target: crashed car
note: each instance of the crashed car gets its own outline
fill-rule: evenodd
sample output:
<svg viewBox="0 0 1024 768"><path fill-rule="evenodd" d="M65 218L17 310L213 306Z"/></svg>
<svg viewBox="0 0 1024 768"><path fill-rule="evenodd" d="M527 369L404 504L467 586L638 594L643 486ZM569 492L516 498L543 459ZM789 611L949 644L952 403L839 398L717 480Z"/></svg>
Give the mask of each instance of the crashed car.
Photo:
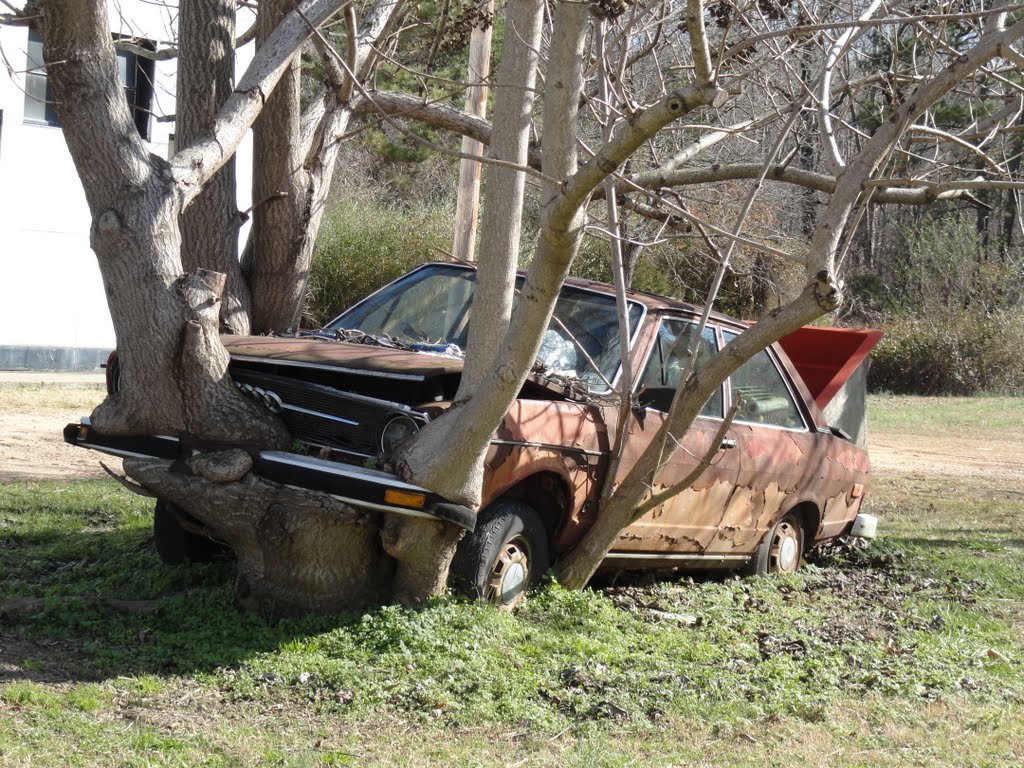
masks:
<svg viewBox="0 0 1024 768"><path fill-rule="evenodd" d="M253 471L265 479L330 494L349 504L385 515L411 515L445 520L467 530L453 562L451 581L483 599L507 606L514 605L557 556L576 545L600 510L596 508L609 466L619 408L611 397L620 369L618 315L612 286L570 278L564 285L533 371L493 437L486 457L483 499L478 513L380 470L395 447L449 407L458 389L476 281L476 268L464 263L435 263L421 266L358 303L319 330L290 337L223 337L231 356L230 373L239 390L281 417L295 440L292 451L262 451ZM878 339L870 333L824 344L839 355L806 354L808 337L831 329L806 329L753 357L720 386L654 480L655 488L672 486L687 476L707 450L734 398L742 397L738 412L711 465L694 484L623 530L602 568L745 568L759 574L795 572L806 550L845 534L872 535L873 520L859 513L869 482L868 453L827 422L822 410ZM638 374L619 478L625 475L663 423L700 318L699 308L657 295L628 291L627 305ZM154 518L158 551L167 562L204 559L211 551L199 523L159 501ZM186 448L171 436L105 437L82 422L64 430L68 442L117 455L175 458ZM743 322L713 313L696 347L698 364L744 330ZM805 352L799 371L783 348ZM116 388L116 372L108 377L108 386Z"/></svg>

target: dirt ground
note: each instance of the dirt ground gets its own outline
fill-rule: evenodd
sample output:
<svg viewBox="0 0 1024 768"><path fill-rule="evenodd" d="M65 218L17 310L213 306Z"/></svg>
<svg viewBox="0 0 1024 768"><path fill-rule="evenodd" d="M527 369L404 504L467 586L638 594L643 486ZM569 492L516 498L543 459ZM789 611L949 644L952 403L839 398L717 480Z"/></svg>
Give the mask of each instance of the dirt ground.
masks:
<svg viewBox="0 0 1024 768"><path fill-rule="evenodd" d="M0 412L0 482L18 479L48 479L102 476L101 460L116 471L120 471L120 460L93 452L73 448L63 442L62 431L65 425L87 415L103 395L99 387L69 387L64 398L41 394L37 397L21 396L5 403ZM1024 434L1000 433L997 439L986 439L983 435L952 432L906 432L871 425L869 429L870 451L873 470L877 475L894 474L925 477L984 477L1024 489Z"/></svg>
<svg viewBox="0 0 1024 768"><path fill-rule="evenodd" d="M62 430L65 424L79 420L83 414L58 411L40 413L0 414L0 481L24 479L52 479L97 476L102 476L104 472L99 464L101 460L112 468L119 469L120 460L93 452L75 448L63 442Z"/></svg>
<svg viewBox="0 0 1024 768"><path fill-rule="evenodd" d="M93 452L75 448L63 442L62 430L67 423L79 421L82 416L87 416L104 395L100 386L65 386L55 395L53 390L26 388L9 388L0 399L0 483L20 479L52 479L103 476L104 472L99 463L101 459L114 469L120 469L120 460Z"/></svg>
<svg viewBox="0 0 1024 768"><path fill-rule="evenodd" d="M984 477L996 482L1005 481L1016 488L1024 489L1024 434L1010 435L1002 433L997 440L988 440L974 435L905 433L887 430L874 429L870 435L869 450L873 472L877 475L892 474L914 477L972 478Z"/></svg>

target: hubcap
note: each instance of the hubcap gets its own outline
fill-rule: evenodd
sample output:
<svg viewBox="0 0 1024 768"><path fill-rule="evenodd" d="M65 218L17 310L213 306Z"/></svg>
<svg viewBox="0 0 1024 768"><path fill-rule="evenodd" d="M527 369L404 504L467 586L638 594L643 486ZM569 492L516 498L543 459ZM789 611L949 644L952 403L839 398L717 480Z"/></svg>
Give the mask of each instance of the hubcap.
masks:
<svg viewBox="0 0 1024 768"><path fill-rule="evenodd" d="M788 573L795 572L798 568L800 556L800 532L791 522L785 521L779 525L774 534L771 550L769 554L769 567L771 571L779 573Z"/></svg>
<svg viewBox="0 0 1024 768"><path fill-rule="evenodd" d="M779 557L781 570L791 570L795 562L796 552L796 542L791 538L787 538L782 543Z"/></svg>
<svg viewBox="0 0 1024 768"><path fill-rule="evenodd" d="M516 537L504 545L496 560L486 583L485 596L486 600L507 609L515 607L525 593L529 583L529 552L526 542L520 537Z"/></svg>

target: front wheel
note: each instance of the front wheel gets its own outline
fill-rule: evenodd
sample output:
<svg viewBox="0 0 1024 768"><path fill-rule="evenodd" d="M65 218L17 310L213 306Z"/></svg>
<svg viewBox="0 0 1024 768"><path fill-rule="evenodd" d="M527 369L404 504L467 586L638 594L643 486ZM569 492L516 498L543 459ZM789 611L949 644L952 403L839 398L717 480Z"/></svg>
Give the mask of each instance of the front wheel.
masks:
<svg viewBox="0 0 1024 768"><path fill-rule="evenodd" d="M450 583L456 591L509 610L517 605L528 590L538 585L550 562L548 537L541 518L533 508L518 500L500 500L484 510L478 518L475 531L460 542L451 566Z"/></svg>
<svg viewBox="0 0 1024 768"><path fill-rule="evenodd" d="M750 562L748 570L751 574L762 575L792 573L797 571L803 554L804 534L799 515L790 513L780 519L764 538Z"/></svg>

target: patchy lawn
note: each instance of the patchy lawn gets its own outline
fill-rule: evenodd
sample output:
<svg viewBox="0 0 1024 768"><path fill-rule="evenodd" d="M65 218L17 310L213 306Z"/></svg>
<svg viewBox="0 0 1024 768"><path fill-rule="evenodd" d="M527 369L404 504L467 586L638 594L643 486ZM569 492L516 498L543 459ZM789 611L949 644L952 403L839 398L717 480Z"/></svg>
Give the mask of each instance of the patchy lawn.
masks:
<svg viewBox="0 0 1024 768"><path fill-rule="evenodd" d="M882 517L882 537L870 549L822 551L798 576L782 579L714 579L618 583L577 594L549 586L512 616L475 604L442 600L416 611L388 607L357 614L268 624L233 607L231 562L171 569L161 565L152 549L149 503L102 479L20 481L0 487L0 765L351 765L624 766L629 765L1020 766L1024 761L1024 473L1014 468L1024 434L1024 402L1002 398L968 401L873 397L871 441L880 446L871 510ZM933 455L938 442L953 436L959 444L937 472L898 463L913 450ZM1008 445L982 473L963 457L983 456L990 443Z"/></svg>

